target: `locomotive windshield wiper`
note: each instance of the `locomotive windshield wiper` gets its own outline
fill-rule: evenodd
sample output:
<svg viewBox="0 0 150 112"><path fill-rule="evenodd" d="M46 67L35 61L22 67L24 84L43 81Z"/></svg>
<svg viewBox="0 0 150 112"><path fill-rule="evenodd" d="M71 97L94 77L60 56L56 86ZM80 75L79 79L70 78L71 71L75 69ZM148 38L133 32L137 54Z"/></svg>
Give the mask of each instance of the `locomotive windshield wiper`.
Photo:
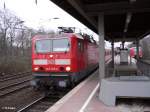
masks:
<svg viewBox="0 0 150 112"><path fill-rule="evenodd" d="M66 49L64 53L67 53L69 46L70 48L70 43L68 42Z"/></svg>

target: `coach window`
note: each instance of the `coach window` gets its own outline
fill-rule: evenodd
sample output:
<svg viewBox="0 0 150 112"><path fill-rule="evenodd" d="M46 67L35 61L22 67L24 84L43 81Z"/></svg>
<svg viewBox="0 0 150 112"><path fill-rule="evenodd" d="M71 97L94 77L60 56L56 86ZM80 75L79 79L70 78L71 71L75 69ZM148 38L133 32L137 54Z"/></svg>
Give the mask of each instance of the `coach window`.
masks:
<svg viewBox="0 0 150 112"><path fill-rule="evenodd" d="M83 42L79 40L78 43L78 50L81 52L85 51L84 50Z"/></svg>

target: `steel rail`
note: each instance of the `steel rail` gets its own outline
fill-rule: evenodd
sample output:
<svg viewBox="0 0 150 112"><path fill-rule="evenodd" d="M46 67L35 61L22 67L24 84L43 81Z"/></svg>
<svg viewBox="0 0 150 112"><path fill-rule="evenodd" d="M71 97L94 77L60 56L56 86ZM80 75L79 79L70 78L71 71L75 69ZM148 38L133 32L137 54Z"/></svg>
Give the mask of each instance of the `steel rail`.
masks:
<svg viewBox="0 0 150 112"><path fill-rule="evenodd" d="M0 92L0 97L2 97L10 94L17 91L30 87L29 83L28 85L23 85L19 87L9 89L5 91Z"/></svg>
<svg viewBox="0 0 150 112"><path fill-rule="evenodd" d="M2 77L0 77L0 79L5 78L7 78L16 76L27 73L31 73L31 71L26 71L28 72L21 72L14 74L12 74L2 75ZM0 74L0 76L1 76L1 75Z"/></svg>
<svg viewBox="0 0 150 112"><path fill-rule="evenodd" d="M5 78L0 80L0 82L2 82L14 79L19 78L21 78L29 75L29 73L25 74L20 74L20 77L19 74L11 77Z"/></svg>
<svg viewBox="0 0 150 112"><path fill-rule="evenodd" d="M16 82L8 85L9 86L4 86L0 88L0 90L2 90L10 87L24 83L29 81L33 78L29 79L27 79L20 82Z"/></svg>
<svg viewBox="0 0 150 112"><path fill-rule="evenodd" d="M39 98L26 106L16 112L22 112L31 107L31 106L45 98L45 96L43 96Z"/></svg>

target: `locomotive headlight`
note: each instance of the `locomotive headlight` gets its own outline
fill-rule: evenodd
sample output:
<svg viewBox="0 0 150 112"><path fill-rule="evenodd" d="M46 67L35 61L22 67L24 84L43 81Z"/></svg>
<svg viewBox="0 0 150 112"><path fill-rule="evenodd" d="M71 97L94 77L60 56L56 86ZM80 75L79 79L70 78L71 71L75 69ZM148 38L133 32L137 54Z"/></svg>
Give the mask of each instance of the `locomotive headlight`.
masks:
<svg viewBox="0 0 150 112"><path fill-rule="evenodd" d="M37 67L35 67L34 70L36 71L40 68Z"/></svg>
<svg viewBox="0 0 150 112"><path fill-rule="evenodd" d="M70 71L71 69L68 65L66 68L66 71Z"/></svg>
<svg viewBox="0 0 150 112"><path fill-rule="evenodd" d="M49 55L50 58L54 57L52 56L54 55Z"/></svg>

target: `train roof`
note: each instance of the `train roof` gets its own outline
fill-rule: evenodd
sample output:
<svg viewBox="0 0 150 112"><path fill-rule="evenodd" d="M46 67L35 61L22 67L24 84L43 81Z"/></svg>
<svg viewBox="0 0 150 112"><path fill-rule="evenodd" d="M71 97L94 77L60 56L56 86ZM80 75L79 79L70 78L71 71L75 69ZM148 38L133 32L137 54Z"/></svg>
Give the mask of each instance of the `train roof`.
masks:
<svg viewBox="0 0 150 112"><path fill-rule="evenodd" d="M89 36L85 34L86 35L82 35L78 33L63 33L59 34L38 34L36 35L31 39L35 40L36 39L49 38L58 38L67 37L71 38L74 37L85 40L89 41L91 43L95 43L96 45L96 41L95 40L90 38Z"/></svg>
<svg viewBox="0 0 150 112"><path fill-rule="evenodd" d="M77 36L77 34L73 33L62 33L60 34L38 34L33 37L33 39L37 39L46 38L59 38L66 37L70 37L70 38L74 36L74 35L78 38L84 39L83 38L82 36Z"/></svg>

